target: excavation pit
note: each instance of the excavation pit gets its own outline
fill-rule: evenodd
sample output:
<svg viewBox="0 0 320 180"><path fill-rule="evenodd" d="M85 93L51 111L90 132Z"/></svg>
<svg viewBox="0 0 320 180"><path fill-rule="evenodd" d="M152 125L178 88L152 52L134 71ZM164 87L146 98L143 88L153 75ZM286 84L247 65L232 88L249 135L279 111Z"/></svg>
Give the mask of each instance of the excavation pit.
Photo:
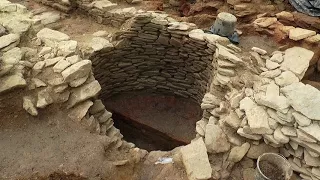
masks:
<svg viewBox="0 0 320 180"><path fill-rule="evenodd" d="M159 16L161 22L151 22L150 14L146 14L135 18L127 25L128 29L123 30L112 37L112 42L113 46L109 46L99 51L93 53L90 58L93 64L93 72L95 77L99 82L102 88L100 96L108 110L112 112L115 125L120 131L124 135L124 139L135 144L139 147L149 150L170 150L177 146L189 144L196 134L195 129L197 121L201 120L202 112L200 105L205 93L209 91L210 83L214 75L213 56L216 47L203 39L199 41L197 37L189 36L187 32L172 28L193 28L193 24L186 24L180 27L175 26L169 27L165 22L166 20Z"/></svg>
<svg viewBox="0 0 320 180"><path fill-rule="evenodd" d="M124 139L135 144L139 147L149 151L156 150L162 150L167 151L179 146L188 144L196 135L195 129L196 123L201 118L202 112L198 103L189 99L179 97L170 95L152 93L142 92L132 92L128 93L122 93L104 100L104 103L107 109L113 113L114 126L119 129L124 136Z"/></svg>

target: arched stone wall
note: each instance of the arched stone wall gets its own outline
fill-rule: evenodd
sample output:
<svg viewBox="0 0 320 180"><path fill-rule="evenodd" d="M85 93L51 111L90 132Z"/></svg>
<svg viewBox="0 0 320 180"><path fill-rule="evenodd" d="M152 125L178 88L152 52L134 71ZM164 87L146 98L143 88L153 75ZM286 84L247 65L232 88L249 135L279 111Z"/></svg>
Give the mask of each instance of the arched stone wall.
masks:
<svg viewBox="0 0 320 180"><path fill-rule="evenodd" d="M213 76L213 68L212 63L215 46L208 46L204 39L200 41L191 35L202 30L195 30L195 25L187 23L170 22L171 18L166 17L166 15L145 13L140 16L134 17L130 22L129 28L121 33L115 38L119 41L126 41L105 52L106 48L100 51L95 53L90 57L93 63L95 77L99 80L103 90L101 96L108 97L121 92L139 90L146 90L161 93L167 93L193 99L200 103Z"/></svg>

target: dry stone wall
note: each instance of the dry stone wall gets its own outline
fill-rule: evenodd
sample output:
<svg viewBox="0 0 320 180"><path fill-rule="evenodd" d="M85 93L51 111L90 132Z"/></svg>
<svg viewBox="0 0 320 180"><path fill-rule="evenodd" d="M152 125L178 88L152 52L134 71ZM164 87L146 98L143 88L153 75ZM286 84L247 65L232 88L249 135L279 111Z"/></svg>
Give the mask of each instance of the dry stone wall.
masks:
<svg viewBox="0 0 320 180"><path fill-rule="evenodd" d="M208 88L208 82L210 82L213 74L212 55L215 50L215 46L208 43L203 38L199 39L195 34L205 34L199 29L195 29L195 24L183 23L177 22L163 14L149 13L143 13L135 16L130 22L128 30L119 33L116 38L121 44L112 48L108 47L94 53L91 57L94 67L95 76L99 81L103 87L102 96L112 96L113 94L125 91L142 90L149 90L161 93L170 93L187 98L191 98L200 102ZM212 35L213 39L218 37Z"/></svg>

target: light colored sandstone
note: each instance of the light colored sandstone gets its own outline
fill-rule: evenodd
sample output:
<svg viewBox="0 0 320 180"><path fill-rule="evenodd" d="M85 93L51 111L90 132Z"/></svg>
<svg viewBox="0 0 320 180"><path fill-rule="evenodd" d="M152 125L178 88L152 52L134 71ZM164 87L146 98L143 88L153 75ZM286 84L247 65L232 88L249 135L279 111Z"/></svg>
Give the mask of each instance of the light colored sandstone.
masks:
<svg viewBox="0 0 320 180"><path fill-rule="evenodd" d="M26 82L22 75L18 74L13 74L15 75L6 76L2 78L0 78L0 93L1 93L13 90L13 89L25 87L27 83Z"/></svg>
<svg viewBox="0 0 320 180"><path fill-rule="evenodd" d="M100 37L96 37L92 38L91 46L94 51L98 51L104 48L108 48L106 47L112 48L113 46L107 39Z"/></svg>
<svg viewBox="0 0 320 180"><path fill-rule="evenodd" d="M60 56L67 56L75 52L77 48L78 43L76 42L78 41L70 40L68 41L63 41L59 42L58 47L58 51L57 55Z"/></svg>
<svg viewBox="0 0 320 180"><path fill-rule="evenodd" d="M258 145L254 145L252 144L249 149L249 150L246 155L248 157L252 159L256 159L261 155L264 153L277 153L279 152L278 148L275 148L264 143L262 143Z"/></svg>
<svg viewBox="0 0 320 180"><path fill-rule="evenodd" d="M219 153L228 151L230 148L230 143L229 143L225 134L219 126L220 125L213 124L216 122L211 121L210 120L206 126L205 138L205 142L207 149L208 152L215 153Z"/></svg>
<svg viewBox="0 0 320 180"><path fill-rule="evenodd" d="M285 94L285 95L289 101L290 104L295 110L300 112L307 117L314 120L320 120L320 113L319 109L320 95L319 90L309 85L304 85L304 84L300 82L298 83L294 83L281 89L281 92Z"/></svg>
<svg viewBox="0 0 320 180"><path fill-rule="evenodd" d="M320 141L320 127L318 123L313 123L308 126L300 127L298 128L300 129L305 133L313 137L319 141Z"/></svg>
<svg viewBox="0 0 320 180"><path fill-rule="evenodd" d="M68 117L74 121L79 122L84 118L87 113L89 109L93 104L93 102L89 100L87 100L72 108L68 114Z"/></svg>
<svg viewBox="0 0 320 180"><path fill-rule="evenodd" d="M254 140L259 140L263 137L260 135L252 134L248 134L244 132L243 128L239 128L237 131L238 134L243 137Z"/></svg>
<svg viewBox="0 0 320 180"><path fill-rule="evenodd" d="M45 64L45 67L53 66L54 65L58 62L65 59L63 58L65 57L56 57L54 58L46 59L44 60Z"/></svg>
<svg viewBox="0 0 320 180"><path fill-rule="evenodd" d="M180 151L183 163L185 167L187 175L189 180L205 180L211 178L211 176L212 170L209 161L206 147L201 137L198 140L192 141L189 145L182 147Z"/></svg>
<svg viewBox="0 0 320 180"><path fill-rule="evenodd" d="M320 165L320 158L316 158L311 156L309 152L306 150L304 150L304 159L306 164L310 166L314 166L319 167Z"/></svg>
<svg viewBox="0 0 320 180"><path fill-rule="evenodd" d="M274 131L270 128L268 121L269 116L268 115L265 109L261 106L259 106L249 98L247 97L240 101L240 109L244 109L245 112L247 117L249 126L253 134L270 134ZM246 103L250 105L242 105L241 107L241 104L243 104Z"/></svg>
<svg viewBox="0 0 320 180"><path fill-rule="evenodd" d="M74 81L69 82L70 87L77 87L85 83L88 78L88 76L83 77L78 79L72 80Z"/></svg>
<svg viewBox="0 0 320 180"><path fill-rule="evenodd" d="M299 78L293 73L290 71L286 71L282 72L280 76L276 77L275 80L276 84L282 87L289 85L293 83L295 83L299 82Z"/></svg>
<svg viewBox="0 0 320 180"><path fill-rule="evenodd" d="M234 111L231 111L228 116L227 115L224 119L223 117L223 121L227 123L230 126L235 129L238 129L240 125L241 121L237 115Z"/></svg>
<svg viewBox="0 0 320 180"><path fill-rule="evenodd" d="M61 73L63 77L65 82L70 82L76 79L82 78L83 77L88 76L88 75L91 70L91 66L92 64L90 60L83 60L79 62L70 66L63 71Z"/></svg>
<svg viewBox="0 0 320 180"><path fill-rule="evenodd" d="M52 41L56 42L69 40L70 38L69 36L61 32L53 30L48 28L45 28L41 30L37 33L37 37L44 42L48 41Z"/></svg>
<svg viewBox="0 0 320 180"><path fill-rule="evenodd" d="M266 61L266 66L269 70L273 70L281 66L279 64L268 59Z"/></svg>
<svg viewBox="0 0 320 180"><path fill-rule="evenodd" d="M241 161L244 156L245 156L248 151L250 147L250 145L247 141L247 143L245 143L240 146L233 147L230 152L228 157L228 161L237 162Z"/></svg>
<svg viewBox="0 0 320 180"><path fill-rule="evenodd" d="M77 104L78 103L88 99L92 97L96 96L101 89L101 87L97 80L93 81L88 84L86 84L82 86L75 88L69 98L68 104L68 108L70 108Z"/></svg>
<svg viewBox="0 0 320 180"><path fill-rule="evenodd" d="M300 126L309 126L311 124L311 120L306 117L300 113L298 112L293 112L292 114L295 119L295 120L299 125Z"/></svg>
<svg viewBox="0 0 320 180"><path fill-rule="evenodd" d="M61 60L57 62L53 67L53 71L55 72L59 72L59 73L63 71L65 69L71 65L68 61L64 60Z"/></svg>
<svg viewBox="0 0 320 180"><path fill-rule="evenodd" d="M295 136L293 137L297 136L297 133L295 128L290 126L283 126L281 129L281 131L284 135L289 136Z"/></svg>
<svg viewBox="0 0 320 180"><path fill-rule="evenodd" d="M282 64L281 65L281 69L284 70L288 70L292 71L300 80L304 75L304 74L307 70L309 66L309 63L312 58L314 54L312 51L299 47L294 47L290 48L285 51L284 60Z"/></svg>
<svg viewBox="0 0 320 180"><path fill-rule="evenodd" d="M255 99L258 104L266 106L281 112L286 113L290 105L286 97L284 96L280 96L279 93L279 88L276 84L272 82L273 83L268 84L267 87L266 95L264 97L263 93L258 93L254 95Z"/></svg>
<svg viewBox="0 0 320 180"><path fill-rule="evenodd" d="M258 18L252 23L254 24L264 28L269 26L277 22L277 18L273 17L260 17L262 18Z"/></svg>
<svg viewBox="0 0 320 180"><path fill-rule="evenodd" d="M302 130L301 129L297 129L297 135L299 140L310 143L316 143L317 141L315 138L306 133Z"/></svg>
<svg viewBox="0 0 320 180"><path fill-rule="evenodd" d="M4 53L3 52L2 59L2 63L7 64L14 64L14 65L18 63L19 63L19 62L22 58L22 52L20 48L16 47L15 47L11 49Z"/></svg>
<svg viewBox="0 0 320 180"><path fill-rule="evenodd" d="M282 63L283 61L283 56L281 52L279 53L277 53L273 54L271 58L270 57L270 61L272 61L278 63Z"/></svg>
<svg viewBox="0 0 320 180"><path fill-rule="evenodd" d="M275 140L279 142L280 143L285 144L289 142L289 137L286 136L282 133L280 125L274 132L274 136Z"/></svg>
<svg viewBox="0 0 320 180"><path fill-rule="evenodd" d="M44 90L38 92L38 97L36 107L39 108L44 108L48 105L53 103L53 100L49 92L48 93L48 89L44 89Z"/></svg>
<svg viewBox="0 0 320 180"><path fill-rule="evenodd" d="M258 53L258 54L263 55L268 54L266 53L268 52L263 49L256 47L252 47L251 50Z"/></svg>
<svg viewBox="0 0 320 180"><path fill-rule="evenodd" d="M31 97L29 97L25 96L24 98L23 96L23 107L29 114L33 116L37 116L38 114L38 112L33 102L32 101Z"/></svg>
<svg viewBox="0 0 320 180"><path fill-rule="evenodd" d="M0 49L4 48L16 42L20 41L20 36L17 34L7 34L9 35L4 35L0 37Z"/></svg>
<svg viewBox="0 0 320 180"><path fill-rule="evenodd" d="M301 40L309 37L312 36L316 35L316 32L315 31L299 28L295 28L290 30L289 31L289 38L295 41Z"/></svg>

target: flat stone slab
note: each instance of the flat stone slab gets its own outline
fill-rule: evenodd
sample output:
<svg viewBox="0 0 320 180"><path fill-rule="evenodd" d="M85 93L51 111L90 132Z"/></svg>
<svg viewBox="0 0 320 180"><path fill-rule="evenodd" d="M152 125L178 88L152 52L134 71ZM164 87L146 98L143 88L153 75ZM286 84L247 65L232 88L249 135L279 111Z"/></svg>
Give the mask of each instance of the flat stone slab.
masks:
<svg viewBox="0 0 320 180"><path fill-rule="evenodd" d="M316 32L315 31L299 28L293 28L295 29L291 29L289 32L289 38L296 41L304 39L309 37L312 36L316 35Z"/></svg>
<svg viewBox="0 0 320 180"><path fill-rule="evenodd" d="M240 101L240 109L242 109L244 110L247 117L249 126L252 133L257 134L270 134L274 131L270 128L268 121L269 116L266 111L263 107L258 105L249 98L247 97Z"/></svg>
<svg viewBox="0 0 320 180"><path fill-rule="evenodd" d="M0 79L0 93L9 91L13 89L18 88L24 87L26 86L26 82L24 78L22 76L18 75L14 74L16 75L7 76L5 77Z"/></svg>
<svg viewBox="0 0 320 180"><path fill-rule="evenodd" d="M304 48L298 47L293 47L291 48L290 48L285 51L284 60L282 64L281 65L281 69L284 70L288 70L292 72L301 80L304 75L309 66L309 63L312 58L314 54L313 52Z"/></svg>
<svg viewBox="0 0 320 180"><path fill-rule="evenodd" d="M13 43L19 41L20 41L20 36L17 34L9 34L7 35L1 36L0 39L0 49L1 49L8 46Z"/></svg>
<svg viewBox="0 0 320 180"><path fill-rule="evenodd" d="M181 148L180 153L181 151L182 160L187 172L189 180L205 180L211 178L211 176L212 170L209 161L206 147L201 137L197 140L193 141L188 145Z"/></svg>
<svg viewBox="0 0 320 180"><path fill-rule="evenodd" d="M304 85L304 84L300 82L298 83L294 83L281 89L281 92L283 92L289 101L289 103L295 110L300 112L307 117L314 120L320 120L320 110L319 112L320 106L320 91L312 86L308 85Z"/></svg>
<svg viewBox="0 0 320 180"><path fill-rule="evenodd" d="M300 129L307 134L313 137L319 141L320 141L320 128L319 124L315 123L312 123L311 125L303 127L299 126L299 130Z"/></svg>
<svg viewBox="0 0 320 180"><path fill-rule="evenodd" d="M98 81L96 80L89 83L79 87L75 88L75 89L70 96L68 103L68 108L70 108L79 103L97 95L100 92L101 88L101 87Z"/></svg>
<svg viewBox="0 0 320 180"><path fill-rule="evenodd" d="M48 40L55 41L57 42L69 40L70 38L69 36L61 32L53 30L48 28L45 28L41 30L37 33L37 37L43 41Z"/></svg>

